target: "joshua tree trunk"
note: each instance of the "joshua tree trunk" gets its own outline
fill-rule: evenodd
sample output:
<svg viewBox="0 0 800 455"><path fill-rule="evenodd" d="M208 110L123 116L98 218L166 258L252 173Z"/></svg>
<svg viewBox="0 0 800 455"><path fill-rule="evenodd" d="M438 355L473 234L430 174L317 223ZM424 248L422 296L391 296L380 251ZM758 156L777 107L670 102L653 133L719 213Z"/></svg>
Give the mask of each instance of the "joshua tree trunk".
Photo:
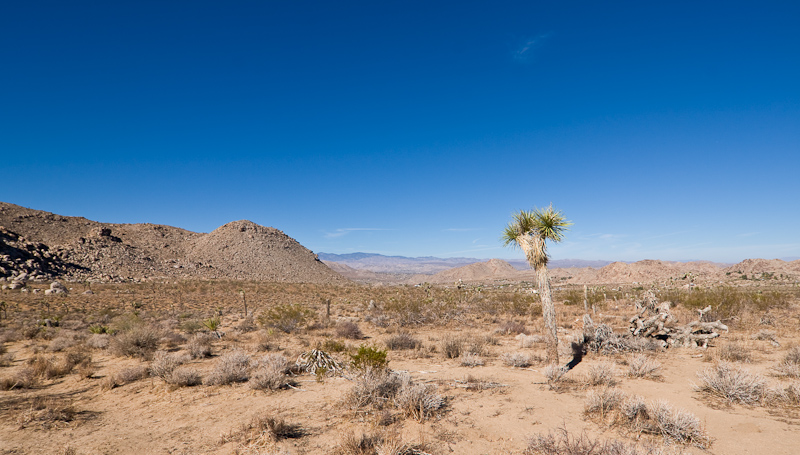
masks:
<svg viewBox="0 0 800 455"><path fill-rule="evenodd" d="M536 271L538 281L538 285L542 306L543 317L545 325L545 340L547 353L547 362L550 364L559 364L558 351L557 329L554 305L552 299L550 284L548 274L548 270L546 266L540 266Z"/></svg>
<svg viewBox="0 0 800 455"><path fill-rule="evenodd" d="M543 317L545 325L545 338L547 354L547 362L550 364L558 364L558 350L557 329L554 305L553 303L547 267L547 257L545 251L545 240L535 235L521 235L517 237L517 243L525 253L530 266L535 270L537 276L538 286L538 292L541 300Z"/></svg>

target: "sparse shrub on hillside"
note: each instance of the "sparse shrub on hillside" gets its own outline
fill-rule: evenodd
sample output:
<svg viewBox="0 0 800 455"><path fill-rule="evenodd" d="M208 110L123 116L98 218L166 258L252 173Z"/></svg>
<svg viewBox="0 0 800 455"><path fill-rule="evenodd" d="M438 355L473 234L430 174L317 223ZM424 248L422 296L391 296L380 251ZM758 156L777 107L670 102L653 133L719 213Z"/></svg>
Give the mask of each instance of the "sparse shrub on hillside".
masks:
<svg viewBox="0 0 800 455"><path fill-rule="evenodd" d="M128 367L124 368L113 374L107 376L103 384L103 388L110 389L121 386L147 378L149 375L149 368L144 365L138 365L136 366Z"/></svg>
<svg viewBox="0 0 800 455"><path fill-rule="evenodd" d="M496 330L497 333L508 335L516 335L521 334L528 335L529 333L526 327L522 322L512 321L506 321L500 324Z"/></svg>
<svg viewBox="0 0 800 455"><path fill-rule="evenodd" d="M384 370L388 368L387 351L371 346L361 345L356 354L351 354L351 364L354 369L359 371L376 370Z"/></svg>
<svg viewBox="0 0 800 455"><path fill-rule="evenodd" d="M90 347L96 349L105 349L109 347L111 339L111 336L107 334L92 334L87 340L85 344Z"/></svg>
<svg viewBox="0 0 800 455"><path fill-rule="evenodd" d="M212 353L213 336L206 333L195 333L189 341L187 348L192 358L198 359L210 357Z"/></svg>
<svg viewBox="0 0 800 455"><path fill-rule="evenodd" d="M212 371L206 379L204 384L211 385L225 385L237 382L246 382L249 378L250 360L250 356L240 351L231 351L221 355L217 361Z"/></svg>
<svg viewBox="0 0 800 455"><path fill-rule="evenodd" d="M352 432L347 432L342 437L340 441L331 454L332 455L426 455L426 447L422 445L406 444L396 433L388 433L384 434L376 433L366 433L356 434Z"/></svg>
<svg viewBox="0 0 800 455"><path fill-rule="evenodd" d="M800 378L800 346L792 346L786 354L781 362L773 368L778 376L783 376L793 378Z"/></svg>
<svg viewBox="0 0 800 455"><path fill-rule="evenodd" d="M163 351L156 351L153 357L153 360L150 365L150 374L153 376L158 377L166 381L170 378L173 372L177 367L186 363L189 359L188 355Z"/></svg>
<svg viewBox="0 0 800 455"><path fill-rule="evenodd" d="M158 346L161 335L160 331L155 328L144 324L134 326L128 330L122 331L115 336L111 338L109 347L112 353L120 356L137 357L147 359L151 358Z"/></svg>
<svg viewBox="0 0 800 455"><path fill-rule="evenodd" d="M256 364L252 371L249 383L251 388L259 390L277 390L287 388L296 384L296 381L292 380L288 375L290 365L288 360L282 354L269 354L261 358Z"/></svg>
<svg viewBox="0 0 800 455"><path fill-rule="evenodd" d="M232 442L238 442L240 447L248 453L266 453L261 450L273 447L275 442L285 439L302 438L306 433L300 425L287 423L285 419L273 416L269 414L262 413L253 417L249 423L242 425L237 429L222 435L220 442L224 444ZM238 449L235 453L240 453ZM268 453L276 453L271 451Z"/></svg>
<svg viewBox="0 0 800 455"><path fill-rule="evenodd" d="M440 342L440 349L445 358L452 359L456 358L460 356L464 350L465 341L463 337L457 336L445 335Z"/></svg>
<svg viewBox="0 0 800 455"><path fill-rule="evenodd" d="M614 440L601 441L590 437L585 433L575 436L570 434L566 428L560 428L555 434L551 432L545 435L536 435L530 438L523 455L679 455L677 451L667 448L635 444Z"/></svg>
<svg viewBox="0 0 800 455"><path fill-rule="evenodd" d="M613 365L607 362L591 365L586 375L585 380L586 385L591 387L598 386L614 386L618 382L615 377Z"/></svg>
<svg viewBox="0 0 800 455"><path fill-rule="evenodd" d="M512 353L504 353L501 357L501 359L506 366L518 368L526 368L532 365L532 360L530 354L519 352L514 352Z"/></svg>
<svg viewBox="0 0 800 455"><path fill-rule="evenodd" d="M409 417L420 423L435 415L444 405L444 399L436 391L436 386L428 384L423 384L413 383L408 376L405 376L394 400L395 407L397 407L405 417Z"/></svg>
<svg viewBox="0 0 800 455"><path fill-rule="evenodd" d="M584 414L595 421L613 426L622 426L626 431L631 431L662 436L666 442L676 442L705 449L709 447L712 441L703 428L698 418L689 412L674 408L664 401L656 401L648 404L639 396L630 396L617 389L604 389L597 392L590 392L584 406Z"/></svg>
<svg viewBox="0 0 800 455"><path fill-rule="evenodd" d="M759 375L754 374L743 368L729 363L722 362L712 367L707 368L697 374L701 383L697 388L700 392L723 399L730 403L751 404L749 405L762 403L767 396L768 389L766 380Z"/></svg>
<svg viewBox="0 0 800 455"><path fill-rule="evenodd" d="M484 361L480 355L469 352L463 354L460 358L460 362L462 366L472 367L479 366L484 366Z"/></svg>
<svg viewBox="0 0 800 455"><path fill-rule="evenodd" d="M414 349L421 347L422 343L411 335L409 332L403 331L393 335L386 340L386 345L389 350L401 350Z"/></svg>
<svg viewBox="0 0 800 455"><path fill-rule="evenodd" d="M199 385L202 383L200 375L195 369L185 366L179 366L174 369L164 380L169 384L181 387L189 387Z"/></svg>
<svg viewBox="0 0 800 455"><path fill-rule="evenodd" d="M660 370L662 366L658 361L651 359L644 355L636 355L629 358L627 362L628 364L628 376L638 378L657 379L661 378Z"/></svg>
<svg viewBox="0 0 800 455"><path fill-rule="evenodd" d="M32 367L26 367L9 376L0 377L0 390L30 389L36 387L38 384L38 378Z"/></svg>
<svg viewBox="0 0 800 455"><path fill-rule="evenodd" d="M271 308L260 314L257 320L262 326L275 328L286 333L290 333L306 324L308 320L314 317L314 311L298 304L284 304Z"/></svg>
<svg viewBox="0 0 800 455"><path fill-rule="evenodd" d="M722 360L730 362L737 362L750 363L752 360L752 356L750 352L742 343L736 342L728 342L721 345L718 349L717 355Z"/></svg>
<svg viewBox="0 0 800 455"><path fill-rule="evenodd" d="M342 338L358 340L365 338L358 325L353 322L345 321L337 324L335 331L337 336Z"/></svg>

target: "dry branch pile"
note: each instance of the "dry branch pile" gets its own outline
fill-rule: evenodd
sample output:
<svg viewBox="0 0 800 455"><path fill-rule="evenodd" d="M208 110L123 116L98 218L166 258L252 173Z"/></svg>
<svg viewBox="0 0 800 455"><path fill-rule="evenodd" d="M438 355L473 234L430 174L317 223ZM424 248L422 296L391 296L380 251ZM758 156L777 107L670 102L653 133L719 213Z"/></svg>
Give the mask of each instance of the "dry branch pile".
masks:
<svg viewBox="0 0 800 455"><path fill-rule="evenodd" d="M672 325L674 318L670 311L670 302L659 302L652 291L646 291L641 301L636 302L638 314L630 319L630 325L629 330L634 337L652 338L657 339L663 347L699 347L706 348L709 340L719 337L722 330L728 332L728 327L718 320L713 322L701 322L703 315L711 310L710 306L700 311L698 320L681 326Z"/></svg>

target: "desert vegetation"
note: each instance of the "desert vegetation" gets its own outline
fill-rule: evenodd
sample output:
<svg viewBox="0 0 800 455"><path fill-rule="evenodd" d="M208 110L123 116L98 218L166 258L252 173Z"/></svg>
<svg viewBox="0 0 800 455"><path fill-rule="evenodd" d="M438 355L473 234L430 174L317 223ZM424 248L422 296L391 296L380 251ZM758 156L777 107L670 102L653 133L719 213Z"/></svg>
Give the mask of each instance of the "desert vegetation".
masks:
<svg viewBox="0 0 800 455"><path fill-rule="evenodd" d="M146 283L91 284L92 294L53 295L4 289L0 343L0 437L8 447L24 452L102 453L106 434L147 441L143 451L173 450L179 453L242 453L437 454L441 453L598 454L744 453L729 428L755 420L765 438L751 444L770 444L769 434L781 433L800 444L796 426L800 407L799 288L787 286L712 287L697 289L649 288L658 302L670 302L671 327L718 320L728 328L704 347L675 346L631 334L631 322L646 295L634 286L613 286L602 291L556 287L553 293L561 363L549 365L546 325L530 283L446 286L394 286L332 285L196 280ZM727 414L726 408L748 408L748 417ZM33 432L46 432L47 438L31 437Z"/></svg>

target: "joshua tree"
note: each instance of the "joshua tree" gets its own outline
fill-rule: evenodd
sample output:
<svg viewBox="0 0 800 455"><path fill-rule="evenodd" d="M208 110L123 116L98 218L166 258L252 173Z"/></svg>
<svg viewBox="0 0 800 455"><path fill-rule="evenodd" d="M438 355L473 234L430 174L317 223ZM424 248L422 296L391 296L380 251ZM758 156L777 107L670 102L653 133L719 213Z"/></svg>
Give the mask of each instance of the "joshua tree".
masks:
<svg viewBox="0 0 800 455"><path fill-rule="evenodd" d="M548 274L547 264L549 259L546 249L546 240L557 242L563 241L563 233L572 223L566 220L563 214L555 209L551 205L545 209L534 209L530 211L521 210L512 215L512 221L504 230L501 238L505 246L511 245L522 249L531 268L535 270L537 277L539 294L541 299L543 316L546 328L547 360L549 364L558 364L557 333L556 321Z"/></svg>

